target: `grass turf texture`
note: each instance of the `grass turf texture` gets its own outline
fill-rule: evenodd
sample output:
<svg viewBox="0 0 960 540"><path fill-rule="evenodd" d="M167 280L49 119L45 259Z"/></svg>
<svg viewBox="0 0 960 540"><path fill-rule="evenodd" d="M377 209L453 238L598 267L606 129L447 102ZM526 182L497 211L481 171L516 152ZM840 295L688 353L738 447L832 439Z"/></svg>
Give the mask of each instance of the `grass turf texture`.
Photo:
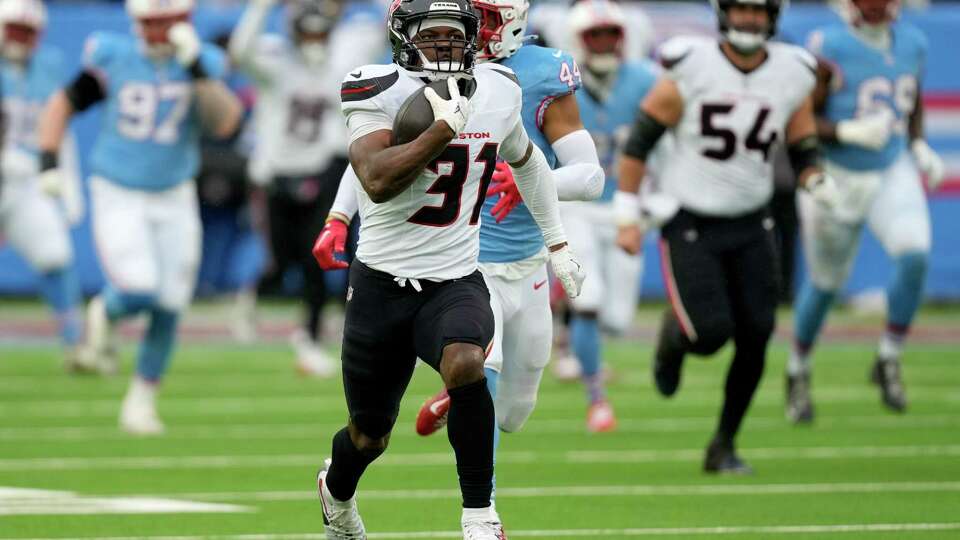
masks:
<svg viewBox="0 0 960 540"><path fill-rule="evenodd" d="M783 420L782 393L786 346L774 344L764 381L739 440L744 458L758 470L749 478L710 477L700 473L702 452L716 422L729 349L708 361L688 360L679 396L669 401L657 397L649 376L650 344L617 340L606 349L615 374L609 390L621 423L618 433L588 436L584 429L585 406L582 387L545 378L539 404L523 433L503 435L498 468L498 508L511 538L701 538L708 533L724 533L724 538L959 538L960 532L960 352L955 345L911 344L904 362L910 410L903 417L885 412L866 377L873 355L873 345L831 343L816 351L814 389L818 417L814 427L796 428ZM250 512L134 515L8 515L15 506L0 496L0 538L174 537L252 538L322 538L321 514L313 491L315 471L329 451L331 436L346 420L340 381L305 380L294 373L291 352L284 346L241 347L189 344L181 346L161 398L160 411L170 431L163 439L135 439L116 430L116 416L128 377L99 379L63 375L54 347L3 347L0 358L0 486L71 491L83 497L144 495L242 505ZM411 382L389 453L369 470L360 484L360 509L372 538L457 538L453 536L405 536L386 533L459 530L459 499L452 457L445 434L422 439L413 433L413 420L420 403L438 388L439 376L423 366ZM939 524L896 531L895 524ZM127 372L134 350L125 350Z"/></svg>

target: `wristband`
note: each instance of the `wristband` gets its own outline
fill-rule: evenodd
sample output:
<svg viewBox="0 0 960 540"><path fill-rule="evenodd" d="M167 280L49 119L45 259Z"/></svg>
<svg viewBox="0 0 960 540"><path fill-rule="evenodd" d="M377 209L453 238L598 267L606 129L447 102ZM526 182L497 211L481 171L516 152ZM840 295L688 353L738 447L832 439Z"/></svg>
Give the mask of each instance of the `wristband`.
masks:
<svg viewBox="0 0 960 540"><path fill-rule="evenodd" d="M640 206L639 201L639 196L635 193L619 190L614 193L613 203L614 217L617 226L627 226L639 223Z"/></svg>
<svg viewBox="0 0 960 540"><path fill-rule="evenodd" d="M58 167L58 156L56 152L45 150L47 151L42 151L39 157L39 164L40 172L44 172Z"/></svg>

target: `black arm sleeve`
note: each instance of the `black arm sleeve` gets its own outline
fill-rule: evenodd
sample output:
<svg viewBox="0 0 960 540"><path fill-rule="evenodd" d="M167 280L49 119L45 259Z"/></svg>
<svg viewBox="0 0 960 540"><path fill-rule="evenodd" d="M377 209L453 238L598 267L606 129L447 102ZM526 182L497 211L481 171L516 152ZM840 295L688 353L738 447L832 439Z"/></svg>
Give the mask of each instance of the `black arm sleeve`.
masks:
<svg viewBox="0 0 960 540"><path fill-rule="evenodd" d="M625 155L642 160L646 160L648 155L665 131L666 127L654 118L648 115L645 111L641 110L626 142L624 149Z"/></svg>
<svg viewBox="0 0 960 540"><path fill-rule="evenodd" d="M821 151L819 142L816 136L809 136L789 145L788 152L790 162L795 174L799 175L804 170L809 167L819 166L821 162Z"/></svg>
<svg viewBox="0 0 960 540"><path fill-rule="evenodd" d="M67 97L75 111L82 111L102 100L106 97L104 89L99 79L91 71L83 71L64 89Z"/></svg>

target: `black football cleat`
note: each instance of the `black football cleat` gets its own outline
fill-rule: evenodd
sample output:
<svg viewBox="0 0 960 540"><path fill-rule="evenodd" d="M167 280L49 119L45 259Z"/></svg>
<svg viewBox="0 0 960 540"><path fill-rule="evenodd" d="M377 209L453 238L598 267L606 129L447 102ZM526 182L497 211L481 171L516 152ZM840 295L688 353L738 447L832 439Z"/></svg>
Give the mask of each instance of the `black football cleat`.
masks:
<svg viewBox="0 0 960 540"><path fill-rule="evenodd" d="M900 364L898 359L885 359L878 356L869 375L872 382L880 387L882 403L890 410L900 413L905 412L907 405L904 386L902 381Z"/></svg>
<svg viewBox="0 0 960 540"><path fill-rule="evenodd" d="M810 393L810 373L803 373L796 375L786 375L786 394L785 413L788 420L794 424L798 425L803 424L812 424L814 417L814 409Z"/></svg>
<svg viewBox="0 0 960 540"><path fill-rule="evenodd" d="M672 397L676 392L680 384L682 368L685 352L675 343L671 341L670 336L679 330L677 322L672 312L668 311L664 314L660 329L653 362L653 378L658 392L665 397Z"/></svg>
<svg viewBox="0 0 960 540"><path fill-rule="evenodd" d="M714 474L737 475L752 475L755 471L739 457L734 450L732 442L728 442L718 439L714 439L707 448L703 468L705 473Z"/></svg>

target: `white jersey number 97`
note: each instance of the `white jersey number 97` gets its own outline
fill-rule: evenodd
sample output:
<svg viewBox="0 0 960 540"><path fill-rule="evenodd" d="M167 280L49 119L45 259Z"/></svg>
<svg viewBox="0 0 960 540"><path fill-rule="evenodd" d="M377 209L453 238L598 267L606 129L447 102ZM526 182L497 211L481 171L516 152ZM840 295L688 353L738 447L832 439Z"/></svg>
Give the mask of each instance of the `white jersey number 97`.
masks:
<svg viewBox="0 0 960 540"><path fill-rule="evenodd" d="M178 130L180 124L189 111L192 95L190 84L173 82L156 85L139 82L133 82L123 86L117 95L119 116L117 128L122 135L132 140L143 141L150 139L159 144L173 144L177 142ZM161 119L160 109L163 102L173 102L165 117Z"/></svg>

